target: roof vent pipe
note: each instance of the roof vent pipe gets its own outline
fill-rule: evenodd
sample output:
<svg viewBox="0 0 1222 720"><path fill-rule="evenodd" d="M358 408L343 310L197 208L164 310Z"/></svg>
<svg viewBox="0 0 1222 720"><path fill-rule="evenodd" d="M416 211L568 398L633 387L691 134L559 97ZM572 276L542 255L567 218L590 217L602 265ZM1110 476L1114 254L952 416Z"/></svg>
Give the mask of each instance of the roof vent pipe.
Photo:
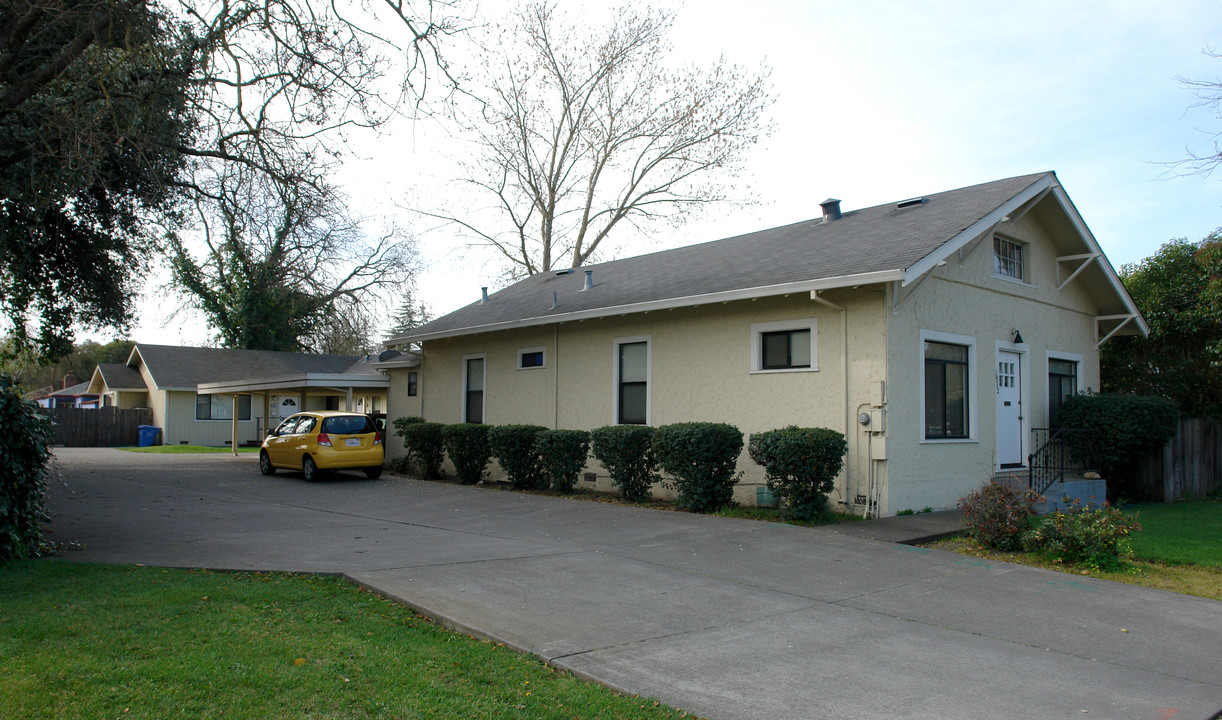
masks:
<svg viewBox="0 0 1222 720"><path fill-rule="evenodd" d="M585 275L584 284L582 290L583 291L592 289L594 286L592 279L593 270L585 270Z"/></svg>
<svg viewBox="0 0 1222 720"><path fill-rule="evenodd" d="M553 298L552 309L555 309L559 307L558 298L558 292L554 290L553 294Z"/></svg>
<svg viewBox="0 0 1222 720"><path fill-rule="evenodd" d="M485 304L489 302L489 299L487 291L487 286L482 286L481 289L482 296L479 304Z"/></svg>
<svg viewBox="0 0 1222 720"><path fill-rule="evenodd" d="M840 207L840 199L829 198L819 204L823 212L823 222L828 222L840 219L842 215Z"/></svg>

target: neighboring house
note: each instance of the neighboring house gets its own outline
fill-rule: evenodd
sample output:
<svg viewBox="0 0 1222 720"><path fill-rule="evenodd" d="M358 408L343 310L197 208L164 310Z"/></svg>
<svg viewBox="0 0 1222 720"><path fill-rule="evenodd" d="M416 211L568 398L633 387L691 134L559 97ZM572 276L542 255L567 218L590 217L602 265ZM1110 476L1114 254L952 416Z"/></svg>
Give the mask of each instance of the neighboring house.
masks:
<svg viewBox="0 0 1222 720"><path fill-rule="evenodd" d="M98 395L88 393L89 382L80 383L75 375L70 373L64 376L61 389L55 390L52 385L30 394L29 399L33 400L42 408L71 407L93 409L98 407Z"/></svg>
<svg viewBox="0 0 1222 720"><path fill-rule="evenodd" d="M1049 171L842 213L837 199L823 202L821 218L731 238L567 271L540 273L388 342L389 346L420 342L423 361L415 368L391 368L390 416L417 414L436 422L534 423L550 427L586 429L618 423L728 422L748 434L789 425L830 427L846 434L849 450L833 498L848 508L885 515L908 508L946 508L999 472L1024 473L1034 428L1046 427L1062 396L1099 387L1099 346L1114 334L1146 334L1149 329L1054 174ZM751 502L764 473L743 453L738 501ZM604 471L590 460L599 486L609 487ZM408 398L406 377L415 372L417 396Z"/></svg>
<svg viewBox="0 0 1222 720"><path fill-rule="evenodd" d="M376 359L368 356L346 356L136 344L125 364L98 364L89 384L89 391L100 396L104 405L122 408L147 407L153 410L153 425L162 428L162 441L167 444L218 445L256 443L280 418L305 409L356 409L370 413L384 407L389 379L370 364Z"/></svg>

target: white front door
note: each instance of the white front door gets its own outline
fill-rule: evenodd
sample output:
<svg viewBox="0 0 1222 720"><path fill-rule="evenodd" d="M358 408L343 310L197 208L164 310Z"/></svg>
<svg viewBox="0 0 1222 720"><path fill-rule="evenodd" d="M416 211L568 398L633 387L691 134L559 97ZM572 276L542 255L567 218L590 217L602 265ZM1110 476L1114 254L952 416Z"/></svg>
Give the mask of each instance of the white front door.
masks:
<svg viewBox="0 0 1222 720"><path fill-rule="evenodd" d="M1023 466L1022 444L1022 429L1021 364L1022 354L999 349L998 353L996 381L997 397L997 451L998 463L1001 468L1015 468Z"/></svg>

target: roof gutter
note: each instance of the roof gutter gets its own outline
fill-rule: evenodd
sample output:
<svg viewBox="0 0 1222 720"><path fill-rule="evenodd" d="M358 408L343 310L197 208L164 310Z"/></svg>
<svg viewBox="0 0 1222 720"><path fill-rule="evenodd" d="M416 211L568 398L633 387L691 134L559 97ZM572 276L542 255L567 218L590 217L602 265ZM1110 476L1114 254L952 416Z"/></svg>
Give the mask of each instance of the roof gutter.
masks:
<svg viewBox="0 0 1222 720"><path fill-rule="evenodd" d="M520 328L638 313L773 296L896 281L904 278L904 270L895 269L867 273L740 289L599 308L561 314L542 316L426 333L404 335L386 340L386 346L407 342L418 342Z"/></svg>

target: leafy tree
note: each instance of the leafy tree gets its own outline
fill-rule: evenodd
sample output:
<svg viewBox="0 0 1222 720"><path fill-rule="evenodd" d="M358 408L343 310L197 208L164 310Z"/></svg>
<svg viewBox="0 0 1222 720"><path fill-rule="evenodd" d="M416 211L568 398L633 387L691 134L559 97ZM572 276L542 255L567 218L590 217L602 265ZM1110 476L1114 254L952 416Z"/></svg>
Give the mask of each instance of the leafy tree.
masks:
<svg viewBox="0 0 1222 720"><path fill-rule="evenodd" d="M77 376L83 382L89 379L97 365L101 363L121 363L127 360L135 343L129 340L116 340L103 344L90 340L75 344L70 352L52 362L48 362L45 358L32 356L17 349L13 340L8 339L6 348L0 352L6 356L0 364L0 374L10 377L13 388L21 394L49 386L59 387L64 377L70 374Z"/></svg>
<svg viewBox="0 0 1222 720"><path fill-rule="evenodd" d="M720 60L709 68L672 69L666 65L673 11L621 7L612 26L588 30L561 17L553 3L524 4L506 28L500 28L471 92L481 96L470 127L480 157L464 167L464 180L485 202L467 203L467 207L493 206L486 214L460 209L431 210L424 213L458 226L474 244L490 247L511 267L509 275L519 277L560 267L578 267L592 258L615 227L629 224L644 229L658 220L678 220L712 203L732 199L727 183L750 147L769 130L761 118L770 102L767 70L752 72Z"/></svg>
<svg viewBox="0 0 1222 720"><path fill-rule="evenodd" d="M151 4L134 0L67 0L55 3L13 0L0 9L0 303L15 351L29 348L50 359L70 350L74 326L124 328L131 315L136 279L144 268L150 249L147 216L173 213L175 196L171 189L184 167L184 158L174 148L188 142L196 127L188 107L196 59L183 49L191 41L187 33Z"/></svg>
<svg viewBox="0 0 1222 720"><path fill-rule="evenodd" d="M1177 402L1184 417L1222 417L1222 232L1221 228L1196 244L1180 238L1164 244L1155 254L1139 263L1124 266L1120 273L1124 285L1150 326L1149 337L1117 336L1101 348L1103 391L1165 396Z"/></svg>

